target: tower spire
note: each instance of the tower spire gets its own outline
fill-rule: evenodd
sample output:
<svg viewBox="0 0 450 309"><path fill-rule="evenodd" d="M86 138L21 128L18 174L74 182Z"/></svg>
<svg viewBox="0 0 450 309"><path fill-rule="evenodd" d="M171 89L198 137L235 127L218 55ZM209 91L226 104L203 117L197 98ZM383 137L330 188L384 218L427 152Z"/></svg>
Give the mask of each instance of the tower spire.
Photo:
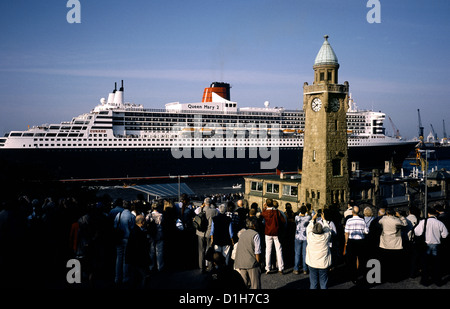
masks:
<svg viewBox="0 0 450 309"><path fill-rule="evenodd" d="M324 35L324 41L315 59L314 65L320 65L329 64L338 65L338 59L333 49L328 41L329 36L328 35Z"/></svg>
<svg viewBox="0 0 450 309"><path fill-rule="evenodd" d="M339 65L337 57L328 40L329 36L324 34L324 41L315 59L313 67L315 71L315 76L314 83L327 83L338 84L338 73Z"/></svg>

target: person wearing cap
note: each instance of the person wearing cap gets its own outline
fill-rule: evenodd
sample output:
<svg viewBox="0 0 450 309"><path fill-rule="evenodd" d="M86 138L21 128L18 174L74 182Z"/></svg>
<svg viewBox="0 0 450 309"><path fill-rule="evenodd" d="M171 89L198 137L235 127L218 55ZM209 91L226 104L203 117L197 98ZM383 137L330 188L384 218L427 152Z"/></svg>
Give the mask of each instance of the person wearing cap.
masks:
<svg viewBox="0 0 450 309"><path fill-rule="evenodd" d="M306 231L307 240L306 255L306 263L309 267L310 289L321 289L327 289L328 279L328 270L332 262L332 258L330 249L331 233L327 220L325 220L324 216L321 212L322 222L316 222L318 214L316 212L308 224Z"/></svg>

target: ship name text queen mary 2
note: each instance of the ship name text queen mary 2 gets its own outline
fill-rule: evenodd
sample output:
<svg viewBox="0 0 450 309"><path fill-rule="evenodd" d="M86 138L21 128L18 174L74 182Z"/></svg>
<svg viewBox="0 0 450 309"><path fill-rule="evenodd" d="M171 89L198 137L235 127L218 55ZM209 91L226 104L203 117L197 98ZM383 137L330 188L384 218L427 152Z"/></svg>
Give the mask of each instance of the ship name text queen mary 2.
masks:
<svg viewBox="0 0 450 309"><path fill-rule="evenodd" d="M296 172L302 168L303 133L305 120L304 111L272 107L266 101L262 107L238 107L238 103L231 100L230 83L214 82L204 90L202 101L195 103L167 103L164 109L146 109L141 105L125 102L123 80L121 87L117 87L90 112L74 117L71 121L32 127L25 131L11 131L0 138L0 174L4 181L14 175L33 180L81 180L159 178L181 175L194 175L199 176L269 174L277 171ZM387 136L383 125L385 113L358 110L351 98L347 115L347 135L349 162L359 162L360 169L384 168L385 161L391 161L398 167L416 144ZM326 40L316 57L315 64L327 57L336 57L329 44Z"/></svg>

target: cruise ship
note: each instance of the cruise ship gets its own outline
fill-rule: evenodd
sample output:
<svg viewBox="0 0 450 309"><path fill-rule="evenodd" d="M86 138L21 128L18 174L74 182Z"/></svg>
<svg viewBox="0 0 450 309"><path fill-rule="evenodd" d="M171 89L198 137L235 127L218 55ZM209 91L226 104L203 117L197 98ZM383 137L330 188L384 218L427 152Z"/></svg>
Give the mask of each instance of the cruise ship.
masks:
<svg viewBox="0 0 450 309"><path fill-rule="evenodd" d="M88 113L74 117L71 121L30 127L25 131L11 131L0 138L0 175L3 181L13 177L30 180L85 181L116 180L158 180L184 176L197 177L269 174L280 172L298 172L302 167L302 155L305 117L303 110L290 110L279 107L271 107L269 101L260 107L238 107L238 103L231 100L230 93L231 85L223 82L214 82L204 89L202 101L195 103L185 103L175 102L166 104L164 109L147 109L141 105L125 102L123 81L120 88L115 86L113 91ZM400 166L408 153L412 151L416 143L404 141L386 135L384 125L385 113L358 109L350 99L347 120L349 162L355 162L358 169L365 170L385 167L385 161L391 161L394 166Z"/></svg>

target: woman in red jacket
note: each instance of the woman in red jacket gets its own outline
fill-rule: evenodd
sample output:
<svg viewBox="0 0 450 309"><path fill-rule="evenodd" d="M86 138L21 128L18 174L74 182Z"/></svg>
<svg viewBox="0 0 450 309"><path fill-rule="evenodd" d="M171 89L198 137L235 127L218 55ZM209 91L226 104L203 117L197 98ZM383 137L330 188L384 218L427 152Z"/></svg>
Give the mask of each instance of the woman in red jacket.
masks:
<svg viewBox="0 0 450 309"><path fill-rule="evenodd" d="M275 207L272 199L267 199L261 214L265 221L265 232L266 252L265 256L266 264L265 266L266 270L266 274L269 274L271 269L271 257L273 244L275 245L276 255L279 272L282 275L284 270L284 265L282 253L282 247L278 236L279 236L280 227L285 224L286 220L279 210Z"/></svg>

